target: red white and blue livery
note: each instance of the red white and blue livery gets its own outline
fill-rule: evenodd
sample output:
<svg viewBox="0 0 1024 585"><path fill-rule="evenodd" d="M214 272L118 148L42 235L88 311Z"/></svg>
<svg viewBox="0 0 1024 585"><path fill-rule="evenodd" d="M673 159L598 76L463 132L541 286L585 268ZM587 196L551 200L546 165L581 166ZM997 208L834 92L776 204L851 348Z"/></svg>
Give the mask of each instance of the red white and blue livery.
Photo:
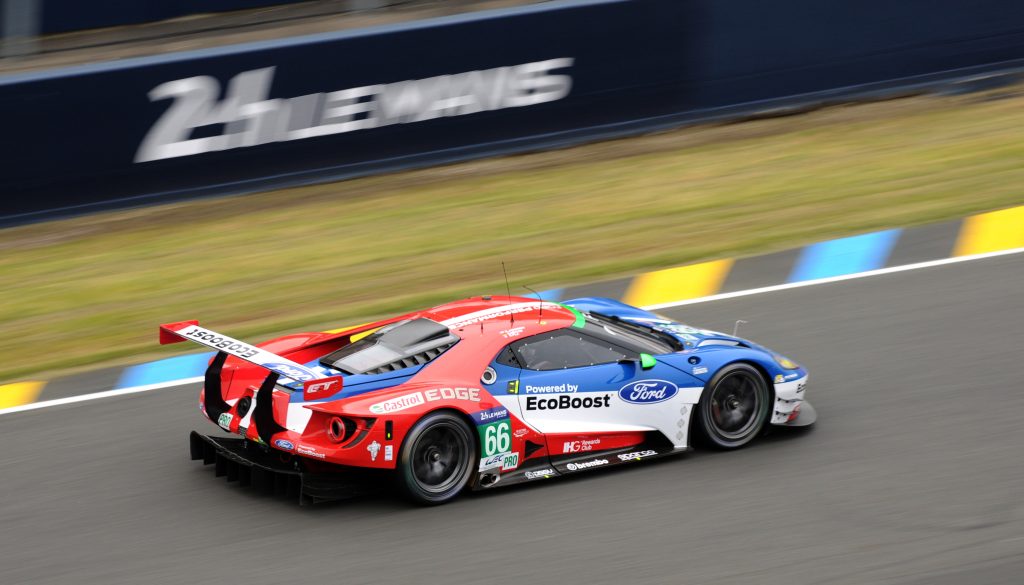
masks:
<svg viewBox="0 0 1024 585"><path fill-rule="evenodd" d="M485 296L467 299L334 333L300 333L252 346L189 321L160 325L160 342L194 341L218 351L208 367L199 408L210 421L240 438L191 434L192 457L216 465L217 473L273 491L296 493L305 502L347 497L382 479L392 479L412 500L430 505L449 501L465 489L482 490L629 463L688 451L694 442L720 449L742 448L770 426L810 426L817 415L805 399L807 370L755 343L735 336L691 327L610 299L586 298L556 303L521 297Z"/></svg>

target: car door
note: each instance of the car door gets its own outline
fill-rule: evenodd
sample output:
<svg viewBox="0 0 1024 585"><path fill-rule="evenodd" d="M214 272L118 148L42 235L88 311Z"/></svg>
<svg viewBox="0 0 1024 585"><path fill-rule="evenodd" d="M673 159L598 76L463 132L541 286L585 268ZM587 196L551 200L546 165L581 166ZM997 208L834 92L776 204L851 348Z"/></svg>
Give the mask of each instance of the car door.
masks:
<svg viewBox="0 0 1024 585"><path fill-rule="evenodd" d="M668 364L657 362L653 367L642 369L638 351L587 334L580 329L566 328L520 340L510 346L520 365L518 396L521 416L530 426L543 433L565 435L611 434L621 432L660 430L671 434L670 441L677 442L675 434L685 431L687 412L679 410L681 404L699 398L700 387L690 382L689 377Z"/></svg>

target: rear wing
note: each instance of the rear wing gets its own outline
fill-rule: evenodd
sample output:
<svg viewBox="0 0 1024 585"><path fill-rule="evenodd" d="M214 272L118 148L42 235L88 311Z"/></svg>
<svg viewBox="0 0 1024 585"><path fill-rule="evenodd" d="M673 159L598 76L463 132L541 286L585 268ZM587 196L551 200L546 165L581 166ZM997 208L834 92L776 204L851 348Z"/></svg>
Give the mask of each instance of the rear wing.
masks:
<svg viewBox="0 0 1024 585"><path fill-rule="evenodd" d="M256 394L257 404L254 416L260 435L268 444L270 435L283 429L274 421L271 408L273 388L283 378L301 382L305 400L328 397L340 391L343 386L343 379L340 375L323 378L321 374L287 358L200 326L196 320L159 325L159 340L162 345L188 340L218 351L205 373L205 407L208 417L216 421L222 414L230 411L232 407L224 401L221 384L221 372L227 357L231 355L264 368L270 372Z"/></svg>
<svg viewBox="0 0 1024 585"><path fill-rule="evenodd" d="M163 345L185 341L191 341L260 366L283 377L302 382L315 381L323 375L289 359L200 326L195 320L160 325L159 342Z"/></svg>

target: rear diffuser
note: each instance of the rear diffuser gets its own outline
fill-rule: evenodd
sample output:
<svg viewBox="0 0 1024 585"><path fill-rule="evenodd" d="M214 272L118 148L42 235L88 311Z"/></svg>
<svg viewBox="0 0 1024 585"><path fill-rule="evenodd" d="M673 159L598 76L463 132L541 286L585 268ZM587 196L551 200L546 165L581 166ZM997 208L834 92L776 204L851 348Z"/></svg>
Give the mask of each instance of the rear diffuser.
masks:
<svg viewBox="0 0 1024 585"><path fill-rule="evenodd" d="M193 431L190 435L190 454L192 460L201 460L204 465L213 465L216 477L225 477L229 482L238 481L241 486L251 487L266 494L298 499L300 505L347 499L378 491L386 475L376 471L333 465L331 471L309 471L303 458L264 447L245 439L207 436Z"/></svg>

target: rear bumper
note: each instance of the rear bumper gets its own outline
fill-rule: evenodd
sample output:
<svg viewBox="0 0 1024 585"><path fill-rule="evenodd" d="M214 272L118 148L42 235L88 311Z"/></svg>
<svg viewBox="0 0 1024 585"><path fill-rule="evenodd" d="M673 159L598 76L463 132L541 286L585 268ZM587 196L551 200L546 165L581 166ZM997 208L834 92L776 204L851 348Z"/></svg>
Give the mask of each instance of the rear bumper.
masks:
<svg viewBox="0 0 1024 585"><path fill-rule="evenodd" d="M272 449L267 449L247 439L206 436L193 431L190 435L190 454L192 460L201 460L204 465L213 465L216 477L225 477L229 482L238 481L241 486L250 486L265 493L297 499L301 505L351 498L379 490L381 484L386 478L378 471L320 463L314 472L302 458L289 456Z"/></svg>

